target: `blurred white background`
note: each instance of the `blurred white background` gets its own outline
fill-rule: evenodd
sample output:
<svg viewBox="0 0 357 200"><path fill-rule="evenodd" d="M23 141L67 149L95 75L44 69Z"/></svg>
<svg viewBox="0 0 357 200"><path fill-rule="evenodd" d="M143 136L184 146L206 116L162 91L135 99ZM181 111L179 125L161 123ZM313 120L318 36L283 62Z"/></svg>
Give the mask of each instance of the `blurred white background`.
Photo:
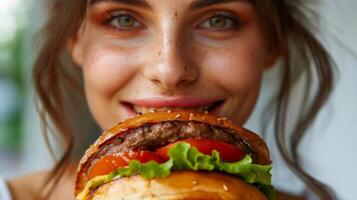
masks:
<svg viewBox="0 0 357 200"><path fill-rule="evenodd" d="M357 199L356 183L357 173L354 168L357 164L357 158L354 154L357 150L357 11L357 0L320 0L321 6L317 9L321 15L320 24L322 30L318 33L330 51L337 63L339 74L338 81L332 97L327 106L322 111L300 149L306 168L321 180L331 185L336 191L341 199ZM14 146L0 147L0 176L9 178L36 170L48 169L52 164L51 160L43 140L33 102L33 90L30 83L31 65L34 56L30 54L33 40L30 38L41 22L41 9L36 5L36 1L14 0L0 0L0 122L6 123L12 113L22 113L17 118L15 125L22 133L9 140L15 140ZM275 164L273 181L281 189L297 193L303 190L301 183L294 178L281 164L281 159L275 153L274 143L269 137L267 140L272 151ZM16 64L21 72L12 72L5 66L12 66L14 61L7 45L17 36L16 32L21 32L23 38L15 44L11 43L11 49L16 44L22 47L16 51L15 60L19 59ZM265 73L262 96L268 95L274 89L276 70ZM257 120L262 109L266 102L261 98L255 111L247 124L248 128L259 132ZM0 141L10 141L2 136L8 129L0 129ZM18 142L16 138L20 138Z"/></svg>

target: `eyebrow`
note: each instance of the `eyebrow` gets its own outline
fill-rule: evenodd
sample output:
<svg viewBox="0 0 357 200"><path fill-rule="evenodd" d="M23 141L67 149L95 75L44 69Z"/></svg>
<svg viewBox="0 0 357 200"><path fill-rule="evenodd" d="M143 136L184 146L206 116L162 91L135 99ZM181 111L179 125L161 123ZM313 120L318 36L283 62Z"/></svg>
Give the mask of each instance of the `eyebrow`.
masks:
<svg viewBox="0 0 357 200"><path fill-rule="evenodd" d="M100 2L114 2L130 5L139 7L149 9L151 9L151 7L146 0L89 0L89 4L90 6Z"/></svg>
<svg viewBox="0 0 357 200"><path fill-rule="evenodd" d="M250 2L247 0L198 0L194 2L190 5L190 9L192 10L199 9L205 7L211 6L212 5L225 3L232 2Z"/></svg>

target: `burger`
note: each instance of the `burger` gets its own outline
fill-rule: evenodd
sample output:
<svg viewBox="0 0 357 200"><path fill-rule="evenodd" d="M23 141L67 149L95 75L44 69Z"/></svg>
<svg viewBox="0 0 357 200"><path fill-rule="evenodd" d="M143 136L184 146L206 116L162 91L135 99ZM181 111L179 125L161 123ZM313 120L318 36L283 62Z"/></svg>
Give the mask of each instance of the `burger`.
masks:
<svg viewBox="0 0 357 200"><path fill-rule="evenodd" d="M271 163L267 146L261 138L254 133L235 124L227 119L211 115L207 113L184 111L162 111L142 114L124 121L105 131L99 138L85 153L78 166L75 187L75 195L77 200L92 200L143 199L153 200L158 199L229 199L252 200L275 199L274 189L271 184Z"/></svg>

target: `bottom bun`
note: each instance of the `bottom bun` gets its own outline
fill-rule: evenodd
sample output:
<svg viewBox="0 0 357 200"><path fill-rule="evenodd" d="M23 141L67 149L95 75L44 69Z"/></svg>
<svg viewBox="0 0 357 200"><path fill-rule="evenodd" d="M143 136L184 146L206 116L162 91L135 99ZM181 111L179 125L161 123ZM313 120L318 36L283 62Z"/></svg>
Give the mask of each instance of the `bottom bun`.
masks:
<svg viewBox="0 0 357 200"><path fill-rule="evenodd" d="M267 198L255 187L239 179L234 177L213 172L176 171L169 176L164 178L146 179L140 176L134 176L118 179L101 186L90 194L88 199L95 200L121 200L134 199L157 200L198 199L202 200L207 199L238 200L266 200Z"/></svg>

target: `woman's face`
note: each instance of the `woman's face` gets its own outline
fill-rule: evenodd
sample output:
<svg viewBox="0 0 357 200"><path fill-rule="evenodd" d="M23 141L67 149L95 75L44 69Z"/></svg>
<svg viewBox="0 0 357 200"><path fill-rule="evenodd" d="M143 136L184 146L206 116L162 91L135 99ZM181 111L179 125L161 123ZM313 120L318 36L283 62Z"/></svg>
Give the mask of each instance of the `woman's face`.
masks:
<svg viewBox="0 0 357 200"><path fill-rule="evenodd" d="M252 4L247 0L96 0L92 0L88 5L87 15L77 36L72 40L69 48L74 61L82 68L83 72L86 97L91 111L98 124L104 129L108 128L120 121L139 113L144 113L152 110L183 109L206 110L214 114L226 117L241 125L247 119L253 108L258 95L263 69L271 58L270 51L258 21L257 14Z"/></svg>

